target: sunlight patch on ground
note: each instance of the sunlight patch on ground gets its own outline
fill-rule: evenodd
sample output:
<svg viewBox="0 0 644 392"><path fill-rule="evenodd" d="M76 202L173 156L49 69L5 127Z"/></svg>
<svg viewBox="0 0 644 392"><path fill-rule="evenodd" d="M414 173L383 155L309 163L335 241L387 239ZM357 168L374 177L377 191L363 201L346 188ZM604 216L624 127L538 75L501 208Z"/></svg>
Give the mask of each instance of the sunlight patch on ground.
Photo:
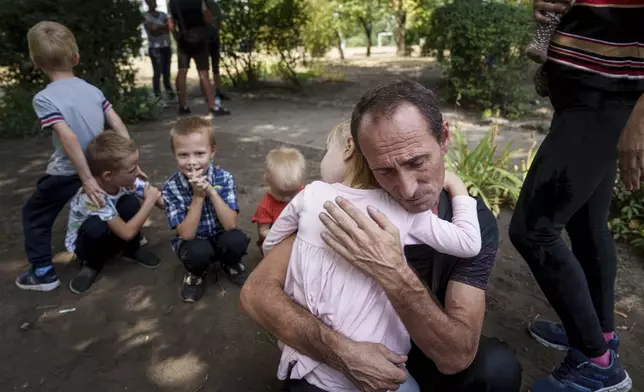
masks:
<svg viewBox="0 0 644 392"><path fill-rule="evenodd" d="M148 371L150 378L160 386L165 387L177 387L189 384L199 379L202 379L207 367L205 363L195 355L190 353L179 357L167 358L155 364L151 364Z"/></svg>

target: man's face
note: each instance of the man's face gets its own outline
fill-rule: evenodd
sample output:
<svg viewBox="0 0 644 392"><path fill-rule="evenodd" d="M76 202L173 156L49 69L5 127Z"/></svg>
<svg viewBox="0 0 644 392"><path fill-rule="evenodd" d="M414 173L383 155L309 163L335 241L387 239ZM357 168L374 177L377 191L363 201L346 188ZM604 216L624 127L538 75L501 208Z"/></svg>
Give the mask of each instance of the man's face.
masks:
<svg viewBox="0 0 644 392"><path fill-rule="evenodd" d="M155 11L157 7L157 3L156 0L146 0L146 3L150 11Z"/></svg>
<svg viewBox="0 0 644 392"><path fill-rule="evenodd" d="M413 105L403 103L390 118L379 118L375 120L369 114L363 117L358 134L360 147L376 179L382 187L408 211L414 213L430 210L437 202L444 183L444 156L447 150L448 140L448 130L446 122L442 131L444 135L442 144L438 143L421 114Z"/></svg>

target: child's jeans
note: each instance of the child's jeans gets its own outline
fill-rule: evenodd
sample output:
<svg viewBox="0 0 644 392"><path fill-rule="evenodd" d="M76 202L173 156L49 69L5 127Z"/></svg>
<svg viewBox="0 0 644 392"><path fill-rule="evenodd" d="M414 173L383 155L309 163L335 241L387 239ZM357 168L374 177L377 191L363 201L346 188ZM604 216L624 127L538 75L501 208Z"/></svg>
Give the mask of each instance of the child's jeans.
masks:
<svg viewBox="0 0 644 392"><path fill-rule="evenodd" d="M61 211L82 185L78 175L62 176L45 175L38 180L35 191L22 208L22 215L25 250L29 261L34 268L44 267L52 264L52 242L51 238L53 224Z"/></svg>
<svg viewBox="0 0 644 392"><path fill-rule="evenodd" d="M108 223L95 216L91 216L79 228L75 252L84 265L89 267L96 271L100 271L103 267L105 262L122 252L127 255L131 255L138 250L140 243L140 234L136 236L130 241L125 241L112 232L109 228ZM140 201L135 195L124 195L117 202L116 207L118 214L124 221L128 221L134 217L140 208Z"/></svg>
<svg viewBox="0 0 644 392"><path fill-rule="evenodd" d="M227 231L223 231L209 239L196 239L189 241L182 241L177 252L178 257L190 273L197 276L202 276L206 272L213 262L218 261L225 265L232 267L236 267L241 261L242 257L246 254L249 242L248 236L243 231L236 229Z"/></svg>

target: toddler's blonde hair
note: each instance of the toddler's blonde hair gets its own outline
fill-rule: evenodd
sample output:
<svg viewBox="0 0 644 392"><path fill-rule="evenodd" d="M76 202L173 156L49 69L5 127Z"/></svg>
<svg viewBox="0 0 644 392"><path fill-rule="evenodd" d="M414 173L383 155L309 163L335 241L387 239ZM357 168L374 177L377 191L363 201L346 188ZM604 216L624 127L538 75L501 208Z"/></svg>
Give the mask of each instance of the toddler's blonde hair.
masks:
<svg viewBox="0 0 644 392"><path fill-rule="evenodd" d="M28 32L27 37L30 57L35 66L45 71L71 71L75 64L75 57L78 53L78 47L74 36L70 29L63 25L52 21L42 21L33 26Z"/></svg>
<svg viewBox="0 0 644 392"><path fill-rule="evenodd" d="M266 157L266 163L265 178L269 185L273 186L285 191L298 189L303 184L306 168L306 161L302 153L297 149L285 147L280 147L269 152Z"/></svg>
<svg viewBox="0 0 644 392"><path fill-rule="evenodd" d="M357 143L354 142L355 149L351 160L348 165L343 179L348 182L350 187L359 189L372 188L379 188L380 186L377 182L365 158L357 147ZM326 140L327 146L334 143L344 147L350 138L352 140L350 120L345 120L332 129Z"/></svg>

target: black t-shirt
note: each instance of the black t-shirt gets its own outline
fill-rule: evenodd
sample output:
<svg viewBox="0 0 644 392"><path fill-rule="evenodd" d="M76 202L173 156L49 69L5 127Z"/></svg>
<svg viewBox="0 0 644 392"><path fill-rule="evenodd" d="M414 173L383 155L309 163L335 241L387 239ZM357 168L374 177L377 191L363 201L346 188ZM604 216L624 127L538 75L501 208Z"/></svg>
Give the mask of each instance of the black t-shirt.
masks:
<svg viewBox="0 0 644 392"><path fill-rule="evenodd" d="M405 246L404 251L408 263L416 272L420 278L424 281L441 304L444 304L448 282L451 280L460 282L487 291L488 281L494 265L499 241L498 225L495 217L480 198L477 198L477 209L482 238L481 252L475 257L467 259L460 259L454 256L442 254L423 244ZM438 215L441 219L452 220L452 208L448 194L444 191L440 197Z"/></svg>
<svg viewBox="0 0 644 392"><path fill-rule="evenodd" d="M170 13L175 23L179 27L179 31L184 29L189 30L197 27L201 27L206 25L204 21L204 16L203 12L205 8L204 0L170 0L168 7Z"/></svg>

